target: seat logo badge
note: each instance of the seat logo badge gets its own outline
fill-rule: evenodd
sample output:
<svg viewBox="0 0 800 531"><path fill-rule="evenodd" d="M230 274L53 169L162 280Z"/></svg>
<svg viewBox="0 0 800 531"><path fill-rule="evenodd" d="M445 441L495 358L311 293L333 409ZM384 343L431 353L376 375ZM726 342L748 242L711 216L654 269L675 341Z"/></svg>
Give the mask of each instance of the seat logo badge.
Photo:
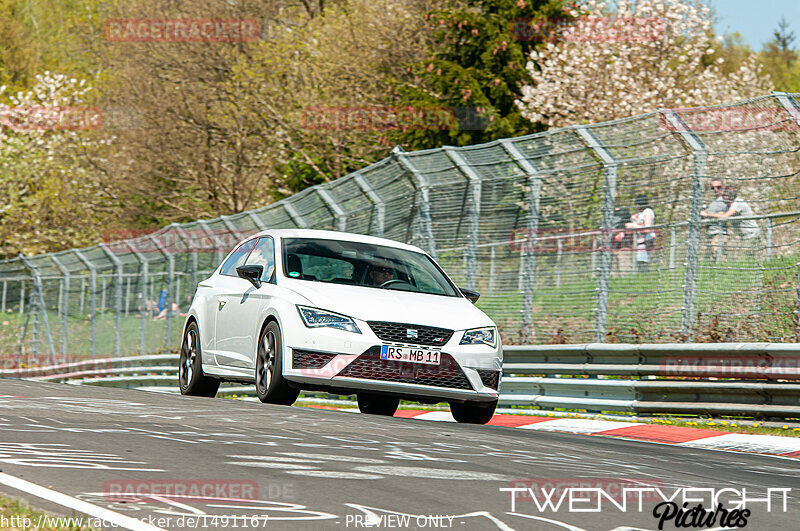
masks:
<svg viewBox="0 0 800 531"><path fill-rule="evenodd" d="M409 338L414 338L414 339L418 338L418 331L414 329L407 329L406 332L406 337Z"/></svg>
<svg viewBox="0 0 800 531"><path fill-rule="evenodd" d="M440 343L444 340L443 339L442 337L438 337L433 339L434 342Z"/></svg>

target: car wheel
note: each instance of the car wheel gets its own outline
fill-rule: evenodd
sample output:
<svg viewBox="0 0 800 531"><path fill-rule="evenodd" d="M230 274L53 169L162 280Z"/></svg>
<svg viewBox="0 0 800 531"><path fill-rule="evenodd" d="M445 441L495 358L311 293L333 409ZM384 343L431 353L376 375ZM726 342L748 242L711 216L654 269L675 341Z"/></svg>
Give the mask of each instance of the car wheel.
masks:
<svg viewBox="0 0 800 531"><path fill-rule="evenodd" d="M181 394L192 396L215 397L221 382L217 379L208 377L203 374L202 365L202 356L197 323L193 321L187 327L184 336L181 349L179 365L179 385Z"/></svg>
<svg viewBox="0 0 800 531"><path fill-rule="evenodd" d="M454 419L460 423L481 424L485 424L490 421L495 411L497 405L497 401L489 402L472 402L468 401L463 403L454 402L450 404L451 413Z"/></svg>
<svg viewBox="0 0 800 531"><path fill-rule="evenodd" d="M363 393L358 393L357 398L358 405L361 413L388 416L393 416L399 405L399 398L394 398L386 396Z"/></svg>
<svg viewBox="0 0 800 531"><path fill-rule="evenodd" d="M255 377L257 395L261 402L284 405L292 405L296 400L300 391L291 387L282 375L282 342L280 330L277 323L273 321L264 328L259 339L256 362Z"/></svg>

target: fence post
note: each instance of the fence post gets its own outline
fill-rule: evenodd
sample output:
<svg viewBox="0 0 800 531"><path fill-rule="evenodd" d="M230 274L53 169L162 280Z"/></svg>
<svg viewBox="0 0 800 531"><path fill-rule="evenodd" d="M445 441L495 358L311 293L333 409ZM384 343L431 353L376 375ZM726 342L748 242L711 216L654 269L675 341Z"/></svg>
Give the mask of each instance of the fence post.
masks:
<svg viewBox="0 0 800 531"><path fill-rule="evenodd" d="M301 216L287 198L286 200L280 201L289 216L295 224L297 228L308 228L308 225L304 218Z"/></svg>
<svg viewBox="0 0 800 531"><path fill-rule="evenodd" d="M222 258L223 243L219 238L208 226L207 221L203 220L199 220L198 224L203 232L214 242L215 269L221 264Z"/></svg>
<svg viewBox="0 0 800 531"><path fill-rule="evenodd" d="M167 292L166 309L166 315L165 319L166 323L165 330L164 347L168 348L172 338L172 317L173 319L172 303L174 299L174 276L175 272L174 263L174 255L167 250L152 234L148 236L153 243L165 257L168 262ZM234 229L234 233L239 231Z"/></svg>
<svg viewBox="0 0 800 531"><path fill-rule="evenodd" d="M2 283L2 301L0 304L0 311L5 314L6 309L6 305L7 285L7 281L4 280Z"/></svg>
<svg viewBox="0 0 800 531"><path fill-rule="evenodd" d="M496 256L496 250L493 245L490 249L490 267L488 283L488 290L489 294L494 293L495 273L496 274L495 268Z"/></svg>
<svg viewBox="0 0 800 531"><path fill-rule="evenodd" d="M414 185L417 190L417 208L425 233L424 237L426 241L427 250L434 259L437 259L436 244L433 232L433 226L430 212L429 191L429 184L426 176L413 165L401 147L397 146L392 150L391 154L409 174Z"/></svg>
<svg viewBox="0 0 800 531"><path fill-rule="evenodd" d="M353 178L362 191L367 196L374 206L374 217L376 221L376 227L374 232L375 236L383 237L384 233L385 203L379 195L363 175L357 172L356 171Z"/></svg>
<svg viewBox="0 0 800 531"><path fill-rule="evenodd" d="M482 180L480 176L464 159L461 154L450 147L444 147L445 153L463 175L469 179L469 198L467 204L467 215L469 220L468 229L467 264L466 273L466 288L475 290L477 286L477 279L479 274L478 253L480 218L480 210L482 187Z"/></svg>
<svg viewBox="0 0 800 531"><path fill-rule="evenodd" d="M22 314L24 313L24 309L25 289L25 281L21 279L20 284L21 284L20 291L20 304L19 313Z"/></svg>
<svg viewBox="0 0 800 531"><path fill-rule="evenodd" d="M520 245L521 252L520 256L521 266L522 315L521 342L526 343L533 340L533 329L532 314L535 290L536 270L536 246L538 239L538 230L542 181L540 173L532 162L524 156L517 145L510 139L500 140L500 145L527 177L527 208L526 225L527 237Z"/></svg>
<svg viewBox="0 0 800 531"><path fill-rule="evenodd" d="M594 341L598 343L604 343L607 330L609 285L612 257L611 241L613 226L612 222L615 204L618 164L609 151L602 146L592 132L585 126L576 126L575 129L578 135L600 160L603 166L605 175L603 208L602 213L602 223L600 264L598 271L596 306L596 317Z"/></svg>
<svg viewBox="0 0 800 531"><path fill-rule="evenodd" d="M772 255L773 237L773 222L772 218L767 218L767 231L766 240L767 238L766 247L766 261L770 260Z"/></svg>
<svg viewBox="0 0 800 531"><path fill-rule="evenodd" d="M675 266L675 262L677 242L677 231L676 226L673 225L671 228L671 240L670 245L669 266L670 270L673 270Z"/></svg>
<svg viewBox="0 0 800 531"><path fill-rule="evenodd" d="M42 312L43 320L45 327L50 355L50 360L52 364L56 364L55 352L44 298L41 280L38 270L34 263L22 254L20 254L20 258L23 264L30 270L33 280L34 293L30 294L38 301L37 305L32 305L34 311L38 311L36 307ZM35 329L35 333L38 334L38 330Z"/></svg>
<svg viewBox="0 0 800 531"><path fill-rule="evenodd" d="M336 230L341 231L346 231L346 215L343 209L336 202L331 195L329 191L319 186L315 186L314 189L317 194L322 200L334 217L336 224Z"/></svg>
<svg viewBox="0 0 800 531"><path fill-rule="evenodd" d="M148 281L148 262L144 257L134 246L129 239L126 243L128 247L139 262L141 266L141 280L140 289L141 297L139 343L139 350L141 355L146 355L146 331L147 311L148 293L147 289Z"/></svg>
<svg viewBox="0 0 800 531"><path fill-rule="evenodd" d="M62 298L61 305L62 309L61 318L61 350L64 362L67 361L68 324L69 304L70 275L69 271L54 254L50 254L49 257L58 268L62 275Z"/></svg>
<svg viewBox="0 0 800 531"><path fill-rule="evenodd" d="M694 328L696 298L701 232L701 220L700 213L702 206L707 154L705 145L688 127L675 111L661 110L665 119L691 151L693 158L693 167L689 215L687 233L687 254L685 266L684 297L682 309L681 332L687 342L691 341Z"/></svg>
<svg viewBox="0 0 800 531"><path fill-rule="evenodd" d="M252 220L259 231L266 230L268 227L261 217L255 212L251 210L246 212L247 216Z"/></svg>
<svg viewBox="0 0 800 531"><path fill-rule="evenodd" d="M115 308L115 329L114 352L115 357L121 356L121 326L122 304L122 293L123 267L122 263L107 247L105 243L100 243L100 247L109 259L114 264L115 272L115 300L114 304Z"/></svg>
<svg viewBox="0 0 800 531"><path fill-rule="evenodd" d="M189 272L190 276L191 290L192 296L196 290L197 284L198 254L198 247L194 239L189 236L184 229L175 223L171 225L175 230L186 243L186 247L190 253L190 270ZM180 309L182 303L179 296L179 284L176 290L176 298ZM259 219L254 213L255 219Z"/></svg>
<svg viewBox="0 0 800 531"><path fill-rule="evenodd" d="M73 250L73 252L82 263L86 266L89 271L90 308L91 332L91 353L92 359L96 359L97 349L97 314L96 287L96 268L85 256L80 250Z"/></svg>

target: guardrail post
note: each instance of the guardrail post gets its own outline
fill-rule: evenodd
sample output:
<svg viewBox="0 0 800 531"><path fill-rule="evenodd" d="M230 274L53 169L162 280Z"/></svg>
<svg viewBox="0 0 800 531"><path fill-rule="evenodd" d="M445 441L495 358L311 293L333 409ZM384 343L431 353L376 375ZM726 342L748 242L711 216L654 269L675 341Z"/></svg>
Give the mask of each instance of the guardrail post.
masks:
<svg viewBox="0 0 800 531"><path fill-rule="evenodd" d="M363 175L357 172L353 176L354 180L364 194L366 194L372 203L374 208L374 217L376 224L374 234L379 237L383 237L384 233L385 203L379 195Z"/></svg>
<svg viewBox="0 0 800 531"><path fill-rule="evenodd" d="M97 312L96 289L96 268L83 254L80 250L73 250L73 252L82 263L86 266L89 271L90 308L91 332L91 353L92 359L96 359L97 349Z"/></svg>
<svg viewBox="0 0 800 531"><path fill-rule="evenodd" d="M693 133L675 111L661 110L665 119L691 151L693 158L693 167L689 216L687 232L687 254L685 266L684 297L682 309L681 332L687 342L691 341L694 328L697 285L701 231L701 218L700 213L702 206L707 155L706 148L702 141Z"/></svg>
<svg viewBox="0 0 800 531"><path fill-rule="evenodd" d="M456 166L461 173L469 179L469 198L467 202L467 216L469 220L466 277L466 288L476 290L479 272L478 257L478 251L480 220L480 210L482 187L482 180L480 176L464 159L461 154L450 147L445 147L445 152L448 157Z"/></svg>
<svg viewBox="0 0 800 531"><path fill-rule="evenodd" d="M526 225L527 237L521 244L520 265L521 273L520 280L522 295L522 315L521 342L527 342L533 340L533 306L535 290L536 265L536 247L538 240L538 230L540 207L540 199L542 183L541 176L534 164L524 156L516 144L510 139L500 140L500 145L527 176L527 208Z"/></svg>
<svg viewBox="0 0 800 531"><path fill-rule="evenodd" d="M437 259L436 245L433 230L432 220L430 212L429 191L429 184L426 176L413 165L401 147L397 146L392 150L391 154L409 174L414 185L417 190L417 212L423 226L425 240L428 253L435 259Z"/></svg>
<svg viewBox="0 0 800 531"><path fill-rule="evenodd" d="M167 250L153 235L149 235L149 238L153 243L165 257L168 262L167 295L165 323L166 321L165 331L164 346L169 347L172 337L172 317L173 319L172 303L174 299L174 278L175 274L174 259L174 255Z"/></svg>
<svg viewBox="0 0 800 531"><path fill-rule="evenodd" d="M141 355L146 354L146 329L147 313L148 293L147 289L148 283L148 272L149 264L142 254L134 247L130 240L125 242L129 248L141 265L141 275L140 292L141 296L140 317L139 344L139 350Z"/></svg>
<svg viewBox="0 0 800 531"><path fill-rule="evenodd" d="M54 346L50 329L48 316L44 298L41 280L38 270L33 262L20 253L20 259L25 266L29 268L32 275L34 293L32 293L32 298L35 297L38 303L32 308L35 313L38 310L42 312L51 360L54 365L56 361ZM34 333L38 336L38 330L34 329ZM37 337L34 343L39 340Z"/></svg>
<svg viewBox="0 0 800 531"><path fill-rule="evenodd" d="M121 354L121 326L122 304L122 294L123 266L121 261L110 251L105 243L100 243L100 247L109 259L114 264L115 272L115 299L114 303L115 311L115 328L114 351L114 356L119 357Z"/></svg>
<svg viewBox="0 0 800 531"><path fill-rule="evenodd" d="M601 250L598 274L596 304L596 317L594 341L598 343L604 343L607 329L609 287L612 257L612 221L614 212L617 181L618 164L609 151L603 147L591 131L585 126L576 126L575 129L578 135L600 160L604 168L605 178L602 217Z"/></svg>
<svg viewBox="0 0 800 531"><path fill-rule="evenodd" d="M334 217L336 224L336 230L341 231L346 231L346 215L344 211L334 200L329 191L319 186L315 186L314 189L317 194L322 200L323 202Z"/></svg>
<svg viewBox="0 0 800 531"><path fill-rule="evenodd" d="M49 257L61 272L62 276L61 282L62 286L61 313L61 351L64 361L67 361L68 326L69 301L70 275L69 271L58 259L55 255L50 254Z"/></svg>

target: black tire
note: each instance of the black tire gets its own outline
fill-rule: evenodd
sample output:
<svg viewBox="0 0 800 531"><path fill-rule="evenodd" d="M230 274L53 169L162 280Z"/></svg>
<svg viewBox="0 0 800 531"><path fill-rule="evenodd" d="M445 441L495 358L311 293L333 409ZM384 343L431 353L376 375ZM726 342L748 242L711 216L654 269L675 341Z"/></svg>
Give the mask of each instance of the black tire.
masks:
<svg viewBox="0 0 800 531"><path fill-rule="evenodd" d="M497 401L489 402L472 402L468 401L463 403L454 402L450 404L451 413L454 419L460 423L481 424L485 424L490 421L495 411L497 405Z"/></svg>
<svg viewBox="0 0 800 531"><path fill-rule="evenodd" d="M282 375L282 355L283 349L281 333L277 323L272 320L263 330L259 338L257 350L255 374L256 391L261 402L282 405L291 405L297 400L300 390L290 386L287 381Z"/></svg>
<svg viewBox="0 0 800 531"><path fill-rule="evenodd" d="M358 393L357 398L358 406L361 413L388 416L393 416L399 405L399 398L395 398L387 396L364 393Z"/></svg>
<svg viewBox="0 0 800 531"><path fill-rule="evenodd" d="M220 380L203 375L202 362L202 355L197 324L193 321L187 326L184 336L181 349L179 367L179 386L181 394L191 396L214 397L219 389Z"/></svg>

